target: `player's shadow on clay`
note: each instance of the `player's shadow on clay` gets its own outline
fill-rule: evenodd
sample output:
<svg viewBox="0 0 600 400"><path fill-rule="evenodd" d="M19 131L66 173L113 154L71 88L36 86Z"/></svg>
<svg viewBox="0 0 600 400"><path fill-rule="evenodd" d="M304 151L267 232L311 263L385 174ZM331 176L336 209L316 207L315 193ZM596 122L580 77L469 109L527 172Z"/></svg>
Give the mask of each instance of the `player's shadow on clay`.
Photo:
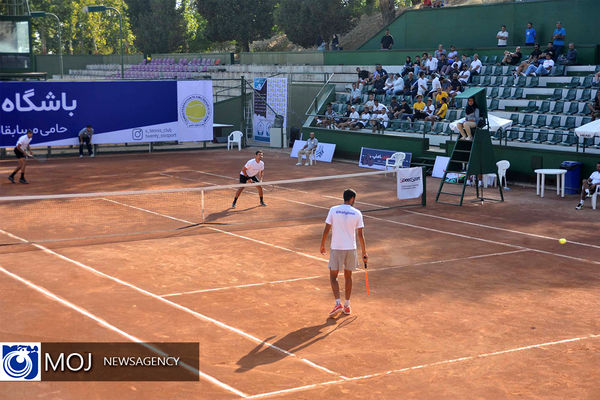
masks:
<svg viewBox="0 0 600 400"><path fill-rule="evenodd" d="M208 214L205 219L205 224L218 224L218 221L222 220L233 214L246 213L255 209L259 208L261 206L254 206L246 208L240 208L239 207L235 209L231 207L225 210Z"/></svg>
<svg viewBox="0 0 600 400"><path fill-rule="evenodd" d="M336 319L329 318L322 324L301 328L290 333L270 345L278 348L273 348L265 344L276 336L272 336L266 339L247 354L238 360L237 364L239 367L234 371L239 373L246 372L258 366L277 362L288 356L282 350L292 353L294 353L306 348L311 345L326 338L331 334L338 329L346 326L356 320L357 316L342 316L336 320ZM327 327L335 326L336 327L327 331Z"/></svg>

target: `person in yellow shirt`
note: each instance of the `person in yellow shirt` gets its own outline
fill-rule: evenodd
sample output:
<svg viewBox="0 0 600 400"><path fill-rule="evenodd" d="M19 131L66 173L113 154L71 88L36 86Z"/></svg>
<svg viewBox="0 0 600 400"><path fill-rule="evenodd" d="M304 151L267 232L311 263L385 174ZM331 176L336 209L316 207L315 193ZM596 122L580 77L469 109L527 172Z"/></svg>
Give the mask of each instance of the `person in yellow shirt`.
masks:
<svg viewBox="0 0 600 400"><path fill-rule="evenodd" d="M441 107L442 103L441 101L443 97L444 98L448 99L449 97L448 93L439 88L437 91L435 98L435 104L436 108L437 108Z"/></svg>
<svg viewBox="0 0 600 400"><path fill-rule="evenodd" d="M408 119L415 120L420 120L425 119L427 115L424 110L425 108L425 103L421 100L423 100L423 96L418 94L417 98L417 102L413 104L413 117Z"/></svg>
<svg viewBox="0 0 600 400"><path fill-rule="evenodd" d="M447 101L448 103L448 101L446 97L442 97L444 98L441 98L441 104L436 111L434 115L425 119L426 121L430 121L434 122L443 120L444 119L448 109Z"/></svg>

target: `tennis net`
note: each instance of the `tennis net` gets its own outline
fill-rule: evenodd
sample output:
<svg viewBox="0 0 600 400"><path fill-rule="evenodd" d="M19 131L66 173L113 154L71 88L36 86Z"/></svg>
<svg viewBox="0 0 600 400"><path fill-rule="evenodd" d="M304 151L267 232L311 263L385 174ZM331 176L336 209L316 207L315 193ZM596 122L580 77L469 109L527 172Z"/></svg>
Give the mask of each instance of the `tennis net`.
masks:
<svg viewBox="0 0 600 400"><path fill-rule="evenodd" d="M174 235L199 234L211 227L224 227L228 230L287 224L293 225L323 222L329 207L342 203L342 193L347 188L354 188L358 194L355 206L365 212L373 212L414 205L419 206L425 205L424 200L397 201L397 182L392 172L374 171L370 172L274 181L248 184L238 184L153 190L0 197L0 209L2 213L0 246L6 253L12 247L34 243L69 242L96 243L100 241L112 241L116 242ZM259 206L258 186L263 189L266 207ZM245 188L237 202L236 208L231 207L236 191L241 188Z"/></svg>

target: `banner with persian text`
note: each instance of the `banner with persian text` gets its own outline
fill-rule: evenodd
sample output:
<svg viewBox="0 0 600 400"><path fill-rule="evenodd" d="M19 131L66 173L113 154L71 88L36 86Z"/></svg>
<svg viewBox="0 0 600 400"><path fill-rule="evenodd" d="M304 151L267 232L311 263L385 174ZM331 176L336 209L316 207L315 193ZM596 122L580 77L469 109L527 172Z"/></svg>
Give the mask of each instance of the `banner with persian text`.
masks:
<svg viewBox="0 0 600 400"><path fill-rule="evenodd" d="M254 78L253 119L253 132L254 140L268 143L270 140L270 128L274 126L276 114L283 116L283 131L285 132L286 128L287 110L287 78Z"/></svg>

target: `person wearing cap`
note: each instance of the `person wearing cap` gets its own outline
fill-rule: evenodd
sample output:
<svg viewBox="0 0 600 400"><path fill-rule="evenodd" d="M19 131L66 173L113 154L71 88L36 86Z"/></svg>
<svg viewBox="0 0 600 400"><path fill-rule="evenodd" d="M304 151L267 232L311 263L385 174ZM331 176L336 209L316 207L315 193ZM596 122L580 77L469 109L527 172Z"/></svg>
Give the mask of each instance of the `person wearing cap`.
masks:
<svg viewBox="0 0 600 400"><path fill-rule="evenodd" d="M566 31L559 20L556 24L556 29L554 30L552 38L553 40L554 54L554 58L558 57L562 53L564 46L564 42L566 35Z"/></svg>
<svg viewBox="0 0 600 400"><path fill-rule="evenodd" d="M306 155L306 166L309 166L309 158L311 153L316 150L318 145L318 141L315 136L315 132L310 132L309 138L303 148L298 151L298 159L297 166L301 166L302 162L303 156Z"/></svg>

